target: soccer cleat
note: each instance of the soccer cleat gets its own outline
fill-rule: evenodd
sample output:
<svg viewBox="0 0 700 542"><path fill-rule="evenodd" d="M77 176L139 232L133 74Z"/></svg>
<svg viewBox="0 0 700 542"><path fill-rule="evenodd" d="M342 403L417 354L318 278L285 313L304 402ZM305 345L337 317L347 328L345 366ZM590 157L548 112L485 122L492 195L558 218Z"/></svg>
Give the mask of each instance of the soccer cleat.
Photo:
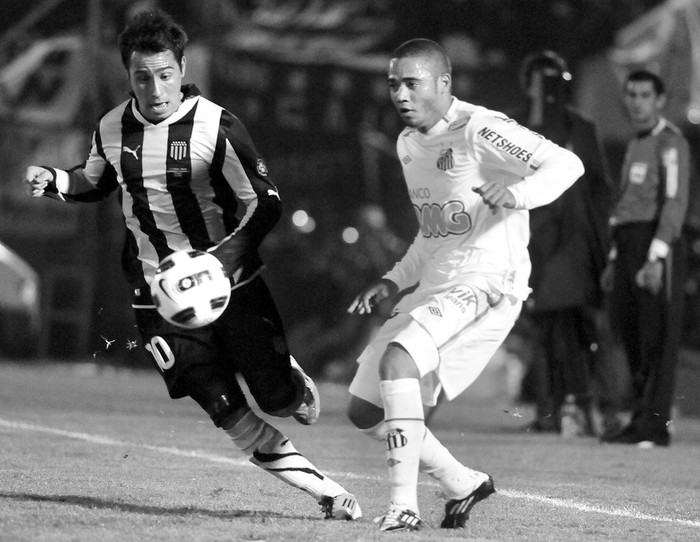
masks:
<svg viewBox="0 0 700 542"><path fill-rule="evenodd" d="M447 502L445 506L445 516L441 523L440 527L450 529L465 528L467 520L469 519L469 513L473 506L480 501L485 499L495 492L495 489L492 477L488 474L488 479L480 485L473 491L465 497L461 499L452 499Z"/></svg>
<svg viewBox="0 0 700 542"><path fill-rule="evenodd" d="M354 495L347 493L343 493L334 497L328 496L324 496L319 503L325 515L325 519L350 520L355 520L362 517L362 512L358 503Z"/></svg>
<svg viewBox="0 0 700 542"><path fill-rule="evenodd" d="M670 445L670 436L667 430L647 431L643 431L632 425L613 435L608 435L601 437L601 441L606 443L621 444L630 444L645 449L660 446L666 447Z"/></svg>
<svg viewBox="0 0 700 542"><path fill-rule="evenodd" d="M391 508L387 514L374 519L374 523L378 524L380 531L399 531L403 530L410 531L416 531L422 528L423 523L419 516L413 511L408 509L402 510L392 504Z"/></svg>
<svg viewBox="0 0 700 542"><path fill-rule="evenodd" d="M306 374L296 360L290 356L291 363L293 372L297 373L304 383L304 397L302 402L293 415L298 422L304 425L311 425L317 422L320 415L320 397L316 386L312 379Z"/></svg>

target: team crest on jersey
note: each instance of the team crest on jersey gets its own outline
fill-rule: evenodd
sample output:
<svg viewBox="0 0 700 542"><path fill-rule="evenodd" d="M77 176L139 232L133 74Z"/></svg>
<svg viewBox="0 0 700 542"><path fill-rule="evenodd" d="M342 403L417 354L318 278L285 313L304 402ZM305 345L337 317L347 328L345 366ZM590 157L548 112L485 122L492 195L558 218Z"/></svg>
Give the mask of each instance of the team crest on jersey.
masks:
<svg viewBox="0 0 700 542"><path fill-rule="evenodd" d="M440 170L445 171L449 170L454 166L453 151L451 148L441 150L440 155L437 161L437 166Z"/></svg>
<svg viewBox="0 0 700 542"><path fill-rule="evenodd" d="M169 155L172 159L177 160L181 160L187 157L188 151L188 145L187 141L175 141L175 140L170 143Z"/></svg>
<svg viewBox="0 0 700 542"><path fill-rule="evenodd" d="M405 155L407 156L402 157L401 162L405 165L409 164L412 160L410 156L409 155Z"/></svg>
<svg viewBox="0 0 700 542"><path fill-rule="evenodd" d="M429 309L430 313L436 316L441 317L442 317L442 314L438 307L429 307Z"/></svg>
<svg viewBox="0 0 700 542"><path fill-rule="evenodd" d="M256 167L258 174L266 178L268 174L268 170L266 165L262 158L258 157L256 163Z"/></svg>

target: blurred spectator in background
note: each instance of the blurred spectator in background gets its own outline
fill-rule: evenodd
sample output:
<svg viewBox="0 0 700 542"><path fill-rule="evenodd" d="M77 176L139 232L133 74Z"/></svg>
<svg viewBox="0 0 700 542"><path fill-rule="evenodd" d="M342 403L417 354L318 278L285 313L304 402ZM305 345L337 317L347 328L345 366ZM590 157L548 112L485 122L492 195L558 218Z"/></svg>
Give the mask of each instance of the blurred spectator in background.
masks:
<svg viewBox="0 0 700 542"><path fill-rule="evenodd" d="M638 70L629 74L624 85L624 102L636 133L628 144L620 182L620 194L610 218L613 244L601 283L604 290L610 293L611 322L619 333L626 352L632 381L633 409L631 423L620 432L602 436L605 442L636 444L645 447L669 445L672 401L683 310L686 259L685 248L681 234L688 203L690 168L689 144L679 129L660 115L666 101L665 85L657 75L645 70Z"/></svg>
<svg viewBox="0 0 700 542"><path fill-rule="evenodd" d="M591 376L598 344L596 317L602 298L599 282L608 249L607 228L611 187L607 163L595 125L570 106L571 75L564 59L554 52L545 50L528 55L522 63L519 76L521 87L528 99L525 108L513 114L515 120L575 153L585 165L585 175L551 204L530 210L531 239L528 247L532 263L530 285L533 291L525 307L519 328L528 327L534 350L525 385L529 385L536 404L536 418L531 427L538 431L561 431L561 407L567 397L571 404L567 408L574 421L566 426L576 435L591 434Z"/></svg>
<svg viewBox="0 0 700 542"><path fill-rule="evenodd" d="M36 348L40 326L40 316L39 277L37 272L23 259L16 253L0 242L0 355L12 357L27 357L36 353Z"/></svg>

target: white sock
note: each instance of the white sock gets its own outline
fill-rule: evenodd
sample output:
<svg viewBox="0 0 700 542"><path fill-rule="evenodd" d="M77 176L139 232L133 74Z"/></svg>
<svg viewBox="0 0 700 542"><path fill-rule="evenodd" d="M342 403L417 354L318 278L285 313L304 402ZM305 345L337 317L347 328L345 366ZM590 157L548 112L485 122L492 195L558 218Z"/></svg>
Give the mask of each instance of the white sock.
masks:
<svg viewBox="0 0 700 542"><path fill-rule="evenodd" d="M428 474L439 483L443 492L448 499L459 499L463 498L488 479L488 475L468 468L455 459L452 455L426 427L421 449L419 468L420 472ZM374 426L364 429L360 429L361 432L380 442L386 442L386 425L383 421Z"/></svg>
<svg viewBox="0 0 700 542"><path fill-rule="evenodd" d="M410 509L418 514L417 485L419 462L424 431L423 407L418 379L406 378L408 379L384 380L380 382L380 390L384 406L387 453L391 498L392 503L403 509Z"/></svg>
<svg viewBox="0 0 700 542"><path fill-rule="evenodd" d="M438 481L447 499L459 499L463 498L488 479L488 475L468 468L455 459L446 447L426 428L420 458L420 471L428 474Z"/></svg>
<svg viewBox="0 0 700 542"><path fill-rule="evenodd" d="M344 488L320 472L312 463L296 450L290 441L278 430L257 416L250 410L244 417L231 427L224 426L224 430L238 448L248 455L251 462L290 485L300 489L311 495L319 502L324 495L333 497L346 492Z"/></svg>

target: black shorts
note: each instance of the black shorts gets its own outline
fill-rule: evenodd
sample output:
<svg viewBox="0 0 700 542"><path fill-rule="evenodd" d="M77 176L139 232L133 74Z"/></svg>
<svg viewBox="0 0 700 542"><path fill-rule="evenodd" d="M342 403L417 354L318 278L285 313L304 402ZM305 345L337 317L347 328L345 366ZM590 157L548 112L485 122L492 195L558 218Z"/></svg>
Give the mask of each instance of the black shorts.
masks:
<svg viewBox="0 0 700 542"><path fill-rule="evenodd" d="M253 398L262 410L269 413L288 408L297 398L297 383L293 380L287 344L281 319L273 299L263 279L258 277L248 284L232 291L230 302L225 312L213 323L200 329L188 330L174 326L163 319L155 309L136 309L136 320L146 348L162 374L172 399L189 396L204 407L225 394L233 407L247 405L247 400L236 378L237 372L242 376Z"/></svg>

